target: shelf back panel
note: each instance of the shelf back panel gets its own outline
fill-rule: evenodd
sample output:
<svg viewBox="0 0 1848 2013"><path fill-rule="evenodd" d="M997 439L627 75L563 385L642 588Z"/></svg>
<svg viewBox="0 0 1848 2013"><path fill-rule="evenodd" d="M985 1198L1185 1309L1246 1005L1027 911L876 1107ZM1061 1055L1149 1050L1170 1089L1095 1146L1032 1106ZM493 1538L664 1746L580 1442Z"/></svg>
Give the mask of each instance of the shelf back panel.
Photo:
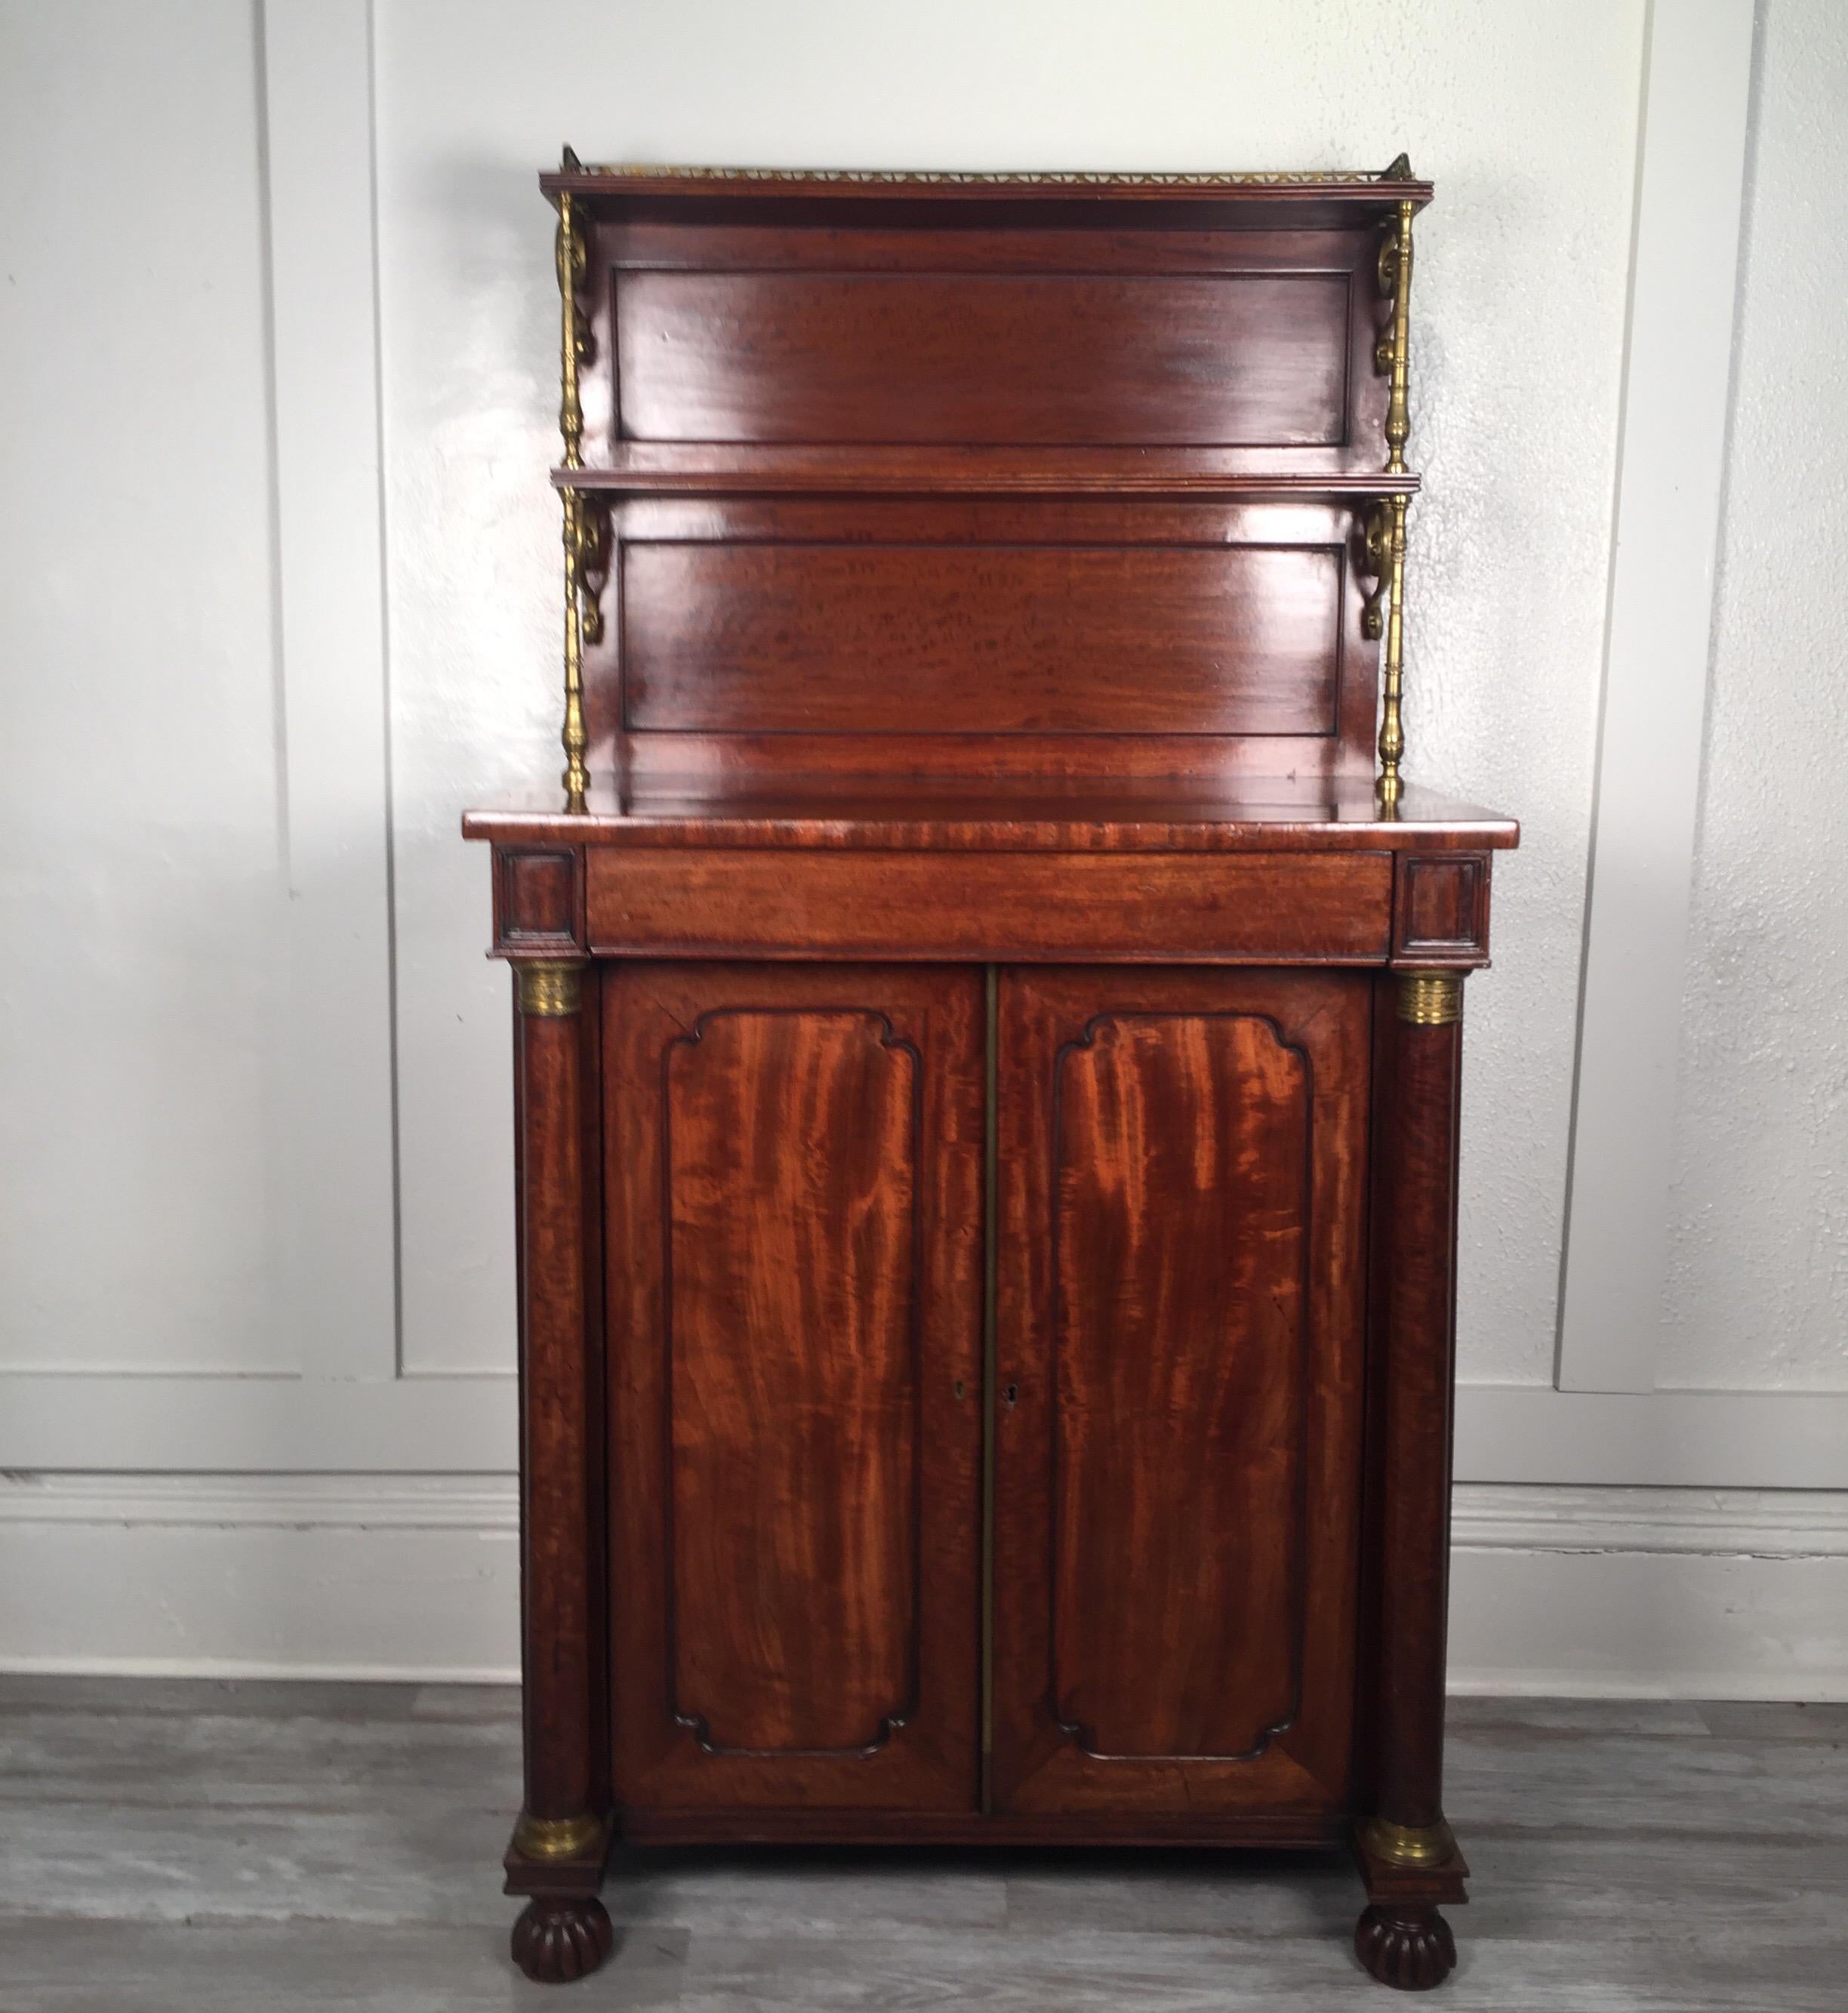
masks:
<svg viewBox="0 0 1848 2013"><path fill-rule="evenodd" d="M597 583L602 623L584 658L592 764L635 776L733 772L1120 774L1361 774L1371 767L1378 649L1363 623L1365 497L1302 490L1249 503L1147 495L1150 458L1195 451L1268 477L1365 480L1382 469L1385 388L1373 357L1388 309L1377 273L1380 225L1350 202L1303 213L1109 201L997 204L976 195L849 203L826 188L788 187L756 209L727 191L585 194L584 453L604 530ZM844 456L892 470L850 493L830 476ZM625 494L619 471L632 451L649 456L648 484ZM810 452L765 488L757 456ZM1034 495L1005 493L1010 456L1031 470ZM1061 455L1073 457L1071 492L1055 485ZM686 454L687 488L674 493L676 452Z"/></svg>

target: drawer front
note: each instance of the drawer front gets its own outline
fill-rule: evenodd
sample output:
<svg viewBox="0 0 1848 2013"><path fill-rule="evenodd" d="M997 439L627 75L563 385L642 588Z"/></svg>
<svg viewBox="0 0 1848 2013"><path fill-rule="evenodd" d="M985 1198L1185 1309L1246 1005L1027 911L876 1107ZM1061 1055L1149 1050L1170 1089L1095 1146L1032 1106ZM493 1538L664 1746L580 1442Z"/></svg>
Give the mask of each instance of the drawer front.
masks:
<svg viewBox="0 0 1848 2013"><path fill-rule="evenodd" d="M790 850L592 849L587 866L589 947L595 953L780 957L880 956L895 958L1366 964L1385 961L1390 938L1391 860L1386 853L1242 856L793 852Z"/></svg>

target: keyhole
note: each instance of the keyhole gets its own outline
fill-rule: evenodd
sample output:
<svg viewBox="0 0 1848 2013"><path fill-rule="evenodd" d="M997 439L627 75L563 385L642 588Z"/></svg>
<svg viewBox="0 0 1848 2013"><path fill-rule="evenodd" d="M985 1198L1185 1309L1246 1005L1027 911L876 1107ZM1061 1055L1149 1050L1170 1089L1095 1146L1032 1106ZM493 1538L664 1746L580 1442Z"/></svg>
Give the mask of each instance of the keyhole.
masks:
<svg viewBox="0 0 1848 2013"><path fill-rule="evenodd" d="M963 1398L965 1392L964 1381L960 1378L955 1381L953 1386L954 1397L960 1401Z"/></svg>
<svg viewBox="0 0 1848 2013"><path fill-rule="evenodd" d="M1005 1387L1003 1395L1006 1402L1010 1407L1017 1403L1018 1393L1018 1386L1010 1382Z"/></svg>

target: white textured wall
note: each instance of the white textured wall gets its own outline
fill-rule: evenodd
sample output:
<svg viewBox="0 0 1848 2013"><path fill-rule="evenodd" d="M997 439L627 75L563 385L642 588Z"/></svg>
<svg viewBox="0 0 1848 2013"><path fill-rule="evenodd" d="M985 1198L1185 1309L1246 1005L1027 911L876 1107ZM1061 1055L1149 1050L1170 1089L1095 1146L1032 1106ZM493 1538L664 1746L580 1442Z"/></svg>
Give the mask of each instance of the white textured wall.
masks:
<svg viewBox="0 0 1848 2013"><path fill-rule="evenodd" d="M1667 1383L1760 1388L1736 1399L1584 1397L1553 1389L1553 1358L1646 31L1645 0L940 0L930 8L745 0L0 0L0 1657L58 1665L491 1672L511 1661L512 1266L506 983L487 962L487 862L456 835L462 806L558 765L554 277L535 171L568 138L589 159L1045 168L1382 166L1403 147L1437 184L1414 283L1414 462L1428 474L1411 550L1408 768L1521 817L1526 846L1497 867L1495 971L1471 984L1467 1043L1457 1658L1466 1682L1825 1693L1848 1689L1843 1400L1778 1395L1845 1385L1839 987L1844 901L1812 838L1841 820L1839 574L1846 7L1768 0L1682 1082L1680 1224L1662 1360ZM1741 0L1655 0L1695 27Z"/></svg>
<svg viewBox="0 0 1848 2013"><path fill-rule="evenodd" d="M1848 10L1838 0L1776 0L1763 13L1728 482L1680 1069L1676 1212L1660 1376L1666 1386L1848 1390L1848 636L1838 584L1848 577L1848 462L1842 417L1848 349Z"/></svg>
<svg viewBox="0 0 1848 2013"><path fill-rule="evenodd" d="M5 7L0 52L0 1363L12 1368L258 1368L280 1360L269 1208L268 1064L277 863L267 417L252 9L241 0L147 8L78 1Z"/></svg>

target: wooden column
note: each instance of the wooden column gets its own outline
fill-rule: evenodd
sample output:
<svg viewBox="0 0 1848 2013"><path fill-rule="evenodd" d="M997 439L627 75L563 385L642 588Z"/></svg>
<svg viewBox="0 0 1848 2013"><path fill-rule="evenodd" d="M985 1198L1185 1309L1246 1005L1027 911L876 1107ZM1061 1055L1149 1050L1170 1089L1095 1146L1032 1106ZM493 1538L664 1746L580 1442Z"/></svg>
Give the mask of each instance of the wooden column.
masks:
<svg viewBox="0 0 1848 2013"><path fill-rule="evenodd" d="M613 1940L608 1915L595 1897L608 1841L595 1681L602 1665L594 1621L602 1606L593 1588L593 1430L601 1425L591 1347L593 1276L587 1208L584 968L581 963L543 960L516 964L517 1193L520 1337L524 1804L506 1860L508 1890L533 1897L513 1930L513 1954L529 1977L555 1983L584 1975L607 1956Z"/></svg>
<svg viewBox="0 0 1848 2013"><path fill-rule="evenodd" d="M1435 1904L1464 1900L1466 1869L1443 1815L1442 1795L1453 1422L1456 1250L1463 972L1414 969L1392 974L1383 998L1388 1012L1377 1049L1382 1081L1376 1104L1375 1346L1381 1353L1377 1525L1377 1651L1374 1667L1374 1808L1360 1828L1357 1847L1370 1899L1357 1931L1357 1951L1375 1978L1414 1990L1437 1984L1455 1964L1454 1941Z"/></svg>

